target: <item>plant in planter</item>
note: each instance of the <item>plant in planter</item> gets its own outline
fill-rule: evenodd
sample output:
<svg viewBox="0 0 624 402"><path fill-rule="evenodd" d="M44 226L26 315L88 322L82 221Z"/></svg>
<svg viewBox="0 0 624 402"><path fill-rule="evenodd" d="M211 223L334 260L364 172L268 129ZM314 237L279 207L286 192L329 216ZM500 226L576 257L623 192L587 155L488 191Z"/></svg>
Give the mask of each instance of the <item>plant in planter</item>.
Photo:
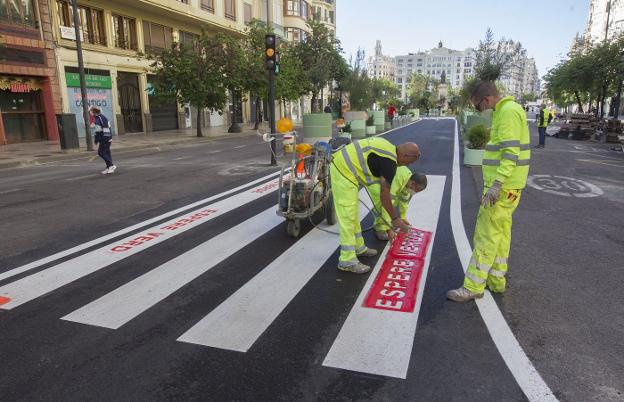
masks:
<svg viewBox="0 0 624 402"><path fill-rule="evenodd" d="M464 164L471 166L481 166L485 147L489 140L489 129L482 124L478 124L470 128L467 134L467 143L464 150Z"/></svg>
<svg viewBox="0 0 624 402"><path fill-rule="evenodd" d="M351 122L347 122L342 128L340 131L339 136L339 137L343 137L351 139L351 133L352 131Z"/></svg>
<svg viewBox="0 0 624 402"><path fill-rule="evenodd" d="M367 119L366 122L366 135L368 136L375 135L376 133L376 129L374 116L371 112L370 115Z"/></svg>

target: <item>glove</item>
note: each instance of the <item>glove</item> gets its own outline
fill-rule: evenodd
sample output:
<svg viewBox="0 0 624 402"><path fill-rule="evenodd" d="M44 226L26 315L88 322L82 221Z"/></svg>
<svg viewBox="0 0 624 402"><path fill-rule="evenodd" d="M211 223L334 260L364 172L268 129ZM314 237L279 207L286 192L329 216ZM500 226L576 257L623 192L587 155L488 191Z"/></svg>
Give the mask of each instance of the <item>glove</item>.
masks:
<svg viewBox="0 0 624 402"><path fill-rule="evenodd" d="M392 224L394 229L399 229L402 231L401 232L405 233L409 232L410 226L406 224L404 220L399 217L396 218L392 220Z"/></svg>
<svg viewBox="0 0 624 402"><path fill-rule="evenodd" d="M502 187L502 183L496 180L492 185L487 191L484 195L481 202L482 207L485 208L492 206L495 204L499 197L501 188Z"/></svg>

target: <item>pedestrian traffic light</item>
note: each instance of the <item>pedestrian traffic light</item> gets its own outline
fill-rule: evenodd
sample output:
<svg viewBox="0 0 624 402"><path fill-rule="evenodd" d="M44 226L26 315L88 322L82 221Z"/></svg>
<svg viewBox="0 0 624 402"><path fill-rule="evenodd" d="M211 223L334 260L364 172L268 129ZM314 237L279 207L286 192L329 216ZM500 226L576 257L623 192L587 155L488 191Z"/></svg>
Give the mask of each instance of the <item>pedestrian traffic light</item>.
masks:
<svg viewBox="0 0 624 402"><path fill-rule="evenodd" d="M267 69L275 71L277 63L276 42L276 36L273 34L267 34L265 38L266 49L265 54L265 63Z"/></svg>
<svg viewBox="0 0 624 402"><path fill-rule="evenodd" d="M279 52L276 52L275 69L275 75L277 75L279 74L281 70L280 63L280 56Z"/></svg>

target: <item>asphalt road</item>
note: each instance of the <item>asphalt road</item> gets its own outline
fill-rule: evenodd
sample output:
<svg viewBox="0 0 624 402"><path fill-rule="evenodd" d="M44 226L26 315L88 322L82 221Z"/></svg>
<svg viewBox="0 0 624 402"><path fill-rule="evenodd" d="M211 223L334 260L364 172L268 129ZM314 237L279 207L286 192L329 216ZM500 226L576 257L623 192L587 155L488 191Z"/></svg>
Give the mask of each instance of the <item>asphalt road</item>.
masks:
<svg viewBox="0 0 624 402"><path fill-rule="evenodd" d="M527 398L492 339L474 302L460 305L445 301L445 291L462 283L462 268L452 231L450 210L455 124L448 120L425 120L385 135L393 142L417 141L424 155L412 169L446 178L413 344L392 344L395 334L379 329L388 346L409 355L406 379L322 365L369 278L336 271L338 242L330 237L329 247L315 248L319 232L306 223L301 240L286 237L284 224L269 210L276 204L274 187L262 187L269 179L241 188L236 188L277 171L268 166L268 147L256 138L223 140L192 147L175 147L144 155L122 156L116 175L99 176L100 160L56 164L4 171L0 183L0 294L24 301L19 306L0 305L0 335L3 360L0 393L6 400L347 400L396 401L471 400L521 401ZM601 188L597 197L578 197L585 187L565 179L539 177L525 192L515 217L508 293L494 298L520 344L548 386L561 401L622 400L624 391L622 291L622 203L624 158L600 145L551 139L546 150L534 151L531 174L578 178ZM244 351L180 341L202 318L226 311L199 333L210 334L224 344L238 344L277 301L283 303ZM462 210L466 231L471 234L478 205L478 170L461 167ZM188 210L155 220L156 225L178 220L172 234L155 235L141 223L195 202L204 214L193 223ZM134 229L8 277L10 270L134 225ZM122 321L119 317L151 298L155 301ZM366 243L381 251L385 245L366 232ZM181 282L171 293L159 295L157 290ZM198 271L203 262L215 260L214 268ZM300 280L294 292L295 279L311 268L310 275ZM127 255L111 253L111 246L119 246ZM371 337L365 332L353 340L353 344ZM145 277L151 277L150 288L141 287ZM394 364L379 356L379 366ZM234 327L242 330L222 339ZM324 258L306 258L313 252Z"/></svg>

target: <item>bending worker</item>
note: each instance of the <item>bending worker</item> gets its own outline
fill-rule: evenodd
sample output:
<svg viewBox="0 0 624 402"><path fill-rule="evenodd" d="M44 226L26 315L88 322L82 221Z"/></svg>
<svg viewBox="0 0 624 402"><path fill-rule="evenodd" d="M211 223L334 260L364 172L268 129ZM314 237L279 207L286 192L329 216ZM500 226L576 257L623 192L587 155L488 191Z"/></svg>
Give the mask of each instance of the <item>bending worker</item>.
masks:
<svg viewBox="0 0 624 402"><path fill-rule="evenodd" d="M383 207L389 214L393 228L405 231L410 229L394 210L390 190L398 166L406 166L416 161L420 156L419 146L414 143L406 143L396 146L382 138L375 137L356 141L344 147L341 151L334 154L330 170L333 198L339 225L341 251L339 260L338 269L345 271L357 273L367 273L371 268L359 261L358 256L369 257L377 254L376 250L367 248L364 243L361 231L359 212L359 190L361 186L369 188L376 184L380 184L380 201Z"/></svg>
<svg viewBox="0 0 624 402"><path fill-rule="evenodd" d="M427 178L424 174L414 173L406 166L401 166L397 168L395 176L390 189L394 210L398 209L399 216L407 226L412 226L406 219L407 210L412 196L426 189L427 185ZM380 190L380 185L373 185L369 189L374 204L375 214L374 230L377 238L382 241L395 239L397 233L392 230L391 219L387 211L382 207L379 194Z"/></svg>
<svg viewBox="0 0 624 402"><path fill-rule="evenodd" d="M471 101L479 113L487 109L494 109L492 123L490 140L486 146L482 166L484 190L476 224L473 245L473 252L462 287L447 292L447 298L460 302L482 297L486 286L494 293L505 292L511 236L512 216L519 203L523 189L526 184L529 169L530 155L530 136L525 111L511 96L502 98L493 82L479 82L471 94Z"/></svg>

